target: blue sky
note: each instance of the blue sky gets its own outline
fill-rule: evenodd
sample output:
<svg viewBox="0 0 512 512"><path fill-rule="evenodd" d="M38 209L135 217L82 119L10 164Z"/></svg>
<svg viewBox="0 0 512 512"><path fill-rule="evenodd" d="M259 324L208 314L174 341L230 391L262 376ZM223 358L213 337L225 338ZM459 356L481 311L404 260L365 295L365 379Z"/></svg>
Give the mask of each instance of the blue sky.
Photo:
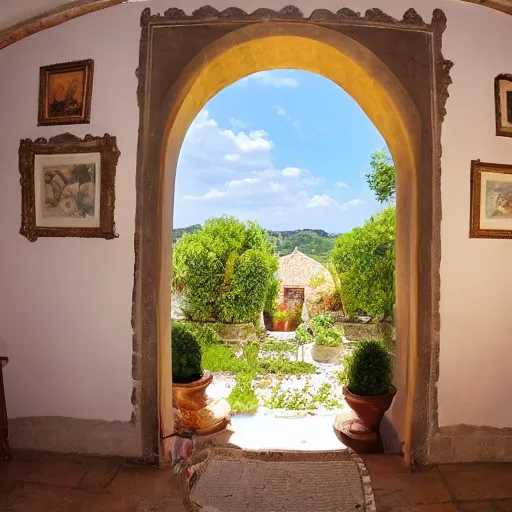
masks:
<svg viewBox="0 0 512 512"><path fill-rule="evenodd" d="M276 70L254 74L224 89L205 105L187 132L179 158L176 180L174 226L183 227L204 222L207 218L224 214L233 215L243 220L256 220L266 229L285 230L309 228L323 229L331 233L339 233L348 231L382 209L367 185L364 175L369 169L370 153L386 147L384 139L354 100L334 83L316 74L293 70Z"/></svg>

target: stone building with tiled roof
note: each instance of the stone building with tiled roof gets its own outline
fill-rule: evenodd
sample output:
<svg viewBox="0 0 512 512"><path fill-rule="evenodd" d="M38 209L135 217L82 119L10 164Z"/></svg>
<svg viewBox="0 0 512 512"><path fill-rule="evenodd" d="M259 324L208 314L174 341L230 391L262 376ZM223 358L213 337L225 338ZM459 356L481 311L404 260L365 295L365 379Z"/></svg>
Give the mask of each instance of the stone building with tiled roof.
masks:
<svg viewBox="0 0 512 512"><path fill-rule="evenodd" d="M281 281L280 302L295 302L304 301L310 304L315 302L325 294L334 291L334 282L330 273L325 266L301 252L296 247L292 253L288 255L280 257L279 262L278 277Z"/></svg>

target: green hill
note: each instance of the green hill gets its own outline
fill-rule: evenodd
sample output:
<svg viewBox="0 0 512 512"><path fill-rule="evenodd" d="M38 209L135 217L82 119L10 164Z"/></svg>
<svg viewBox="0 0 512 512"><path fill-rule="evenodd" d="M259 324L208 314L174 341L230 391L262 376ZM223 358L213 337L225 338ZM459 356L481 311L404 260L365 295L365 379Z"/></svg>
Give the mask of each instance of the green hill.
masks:
<svg viewBox="0 0 512 512"><path fill-rule="evenodd" d="M323 264L327 264L329 255L333 248L336 234L331 234L319 229L302 229L304 230L284 231L277 231L267 230L270 237L274 242L279 256L289 255L296 246L300 251ZM173 230L173 244L182 236L197 231L201 226L198 224L184 228L178 228Z"/></svg>

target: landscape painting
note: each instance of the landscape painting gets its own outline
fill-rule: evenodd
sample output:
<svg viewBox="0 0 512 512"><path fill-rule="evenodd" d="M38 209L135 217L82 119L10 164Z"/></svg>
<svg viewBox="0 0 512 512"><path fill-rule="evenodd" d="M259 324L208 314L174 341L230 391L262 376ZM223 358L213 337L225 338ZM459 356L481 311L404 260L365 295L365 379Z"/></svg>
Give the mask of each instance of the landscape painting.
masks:
<svg viewBox="0 0 512 512"><path fill-rule="evenodd" d="M470 236L476 238L512 238L512 166L500 164L485 163L473 160L471 174L471 219Z"/></svg>
<svg viewBox="0 0 512 512"><path fill-rule="evenodd" d="M53 65L40 68L39 125L68 124L88 123L90 119L90 113L92 90L93 60L86 60Z"/></svg>

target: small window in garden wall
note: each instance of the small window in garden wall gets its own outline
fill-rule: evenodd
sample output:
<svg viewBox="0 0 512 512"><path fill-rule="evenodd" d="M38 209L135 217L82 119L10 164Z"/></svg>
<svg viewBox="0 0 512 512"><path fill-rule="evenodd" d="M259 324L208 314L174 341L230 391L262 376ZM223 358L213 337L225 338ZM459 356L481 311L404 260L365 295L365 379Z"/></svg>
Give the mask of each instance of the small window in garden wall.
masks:
<svg viewBox="0 0 512 512"><path fill-rule="evenodd" d="M234 443L247 448L324 450L341 447L332 429L334 416L350 413L342 391L344 363L362 340L377 339L392 347L394 336L380 334L392 332L392 317L395 300L395 167L382 137L354 100L335 84L316 74L293 70L275 70L255 73L225 88L205 105L188 130L178 161L174 207L172 309L173 337L173 379L175 388L184 383L207 383L208 408L216 412L206 420L198 413L194 419L203 424L187 425L191 418L177 411L177 419L184 427L211 431L223 427L231 409Z"/></svg>

